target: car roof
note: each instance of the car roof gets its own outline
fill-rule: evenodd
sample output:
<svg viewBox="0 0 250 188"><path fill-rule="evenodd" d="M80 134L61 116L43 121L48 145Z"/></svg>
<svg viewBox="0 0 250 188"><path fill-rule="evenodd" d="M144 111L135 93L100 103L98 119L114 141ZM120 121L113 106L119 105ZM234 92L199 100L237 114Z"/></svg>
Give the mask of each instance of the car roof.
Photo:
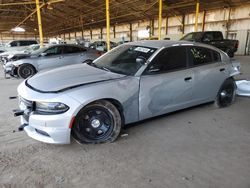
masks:
<svg viewBox="0 0 250 188"><path fill-rule="evenodd" d="M45 46L48 46L46 47L59 46L71 46L75 47L84 48L83 46L75 44L49 44Z"/></svg>
<svg viewBox="0 0 250 188"><path fill-rule="evenodd" d="M186 41L182 40L184 41L165 40L145 40L141 41L131 42L123 44L124 45L133 45L149 47L153 48L157 48L157 49L166 47L177 46L185 45L186 46L198 46L208 48L215 50L217 50L218 49L210 45L194 42Z"/></svg>

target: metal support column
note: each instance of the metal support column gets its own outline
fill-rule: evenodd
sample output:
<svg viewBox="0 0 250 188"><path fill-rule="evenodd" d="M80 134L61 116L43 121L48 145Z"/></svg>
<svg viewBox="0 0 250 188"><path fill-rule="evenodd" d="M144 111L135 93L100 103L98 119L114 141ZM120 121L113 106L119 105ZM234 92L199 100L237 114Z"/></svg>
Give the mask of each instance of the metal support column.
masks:
<svg viewBox="0 0 250 188"><path fill-rule="evenodd" d="M37 14L38 23L39 33L40 42L40 46L43 47L44 40L43 39L43 34L42 25L41 14L40 9L39 0L36 0L36 4Z"/></svg>
<svg viewBox="0 0 250 188"><path fill-rule="evenodd" d="M185 31L185 14L183 14L182 17L182 26L181 27L182 35L184 35Z"/></svg>
<svg viewBox="0 0 250 188"><path fill-rule="evenodd" d="M107 51L111 50L110 49L110 13L109 4L109 0L106 0L106 37L107 35L106 39L107 47Z"/></svg>
<svg viewBox="0 0 250 188"><path fill-rule="evenodd" d="M116 28L114 24L113 29L114 38L116 38Z"/></svg>
<svg viewBox="0 0 250 188"><path fill-rule="evenodd" d="M166 24L165 35L169 34L168 33L168 17L166 17Z"/></svg>
<svg viewBox="0 0 250 188"><path fill-rule="evenodd" d="M205 29L205 21L206 15L206 11L204 9L203 13L202 24L202 31L206 30Z"/></svg>
<svg viewBox="0 0 250 188"><path fill-rule="evenodd" d="M161 40L161 34L162 20L162 0L159 0L159 11L158 26L158 40Z"/></svg>
<svg viewBox="0 0 250 188"><path fill-rule="evenodd" d="M103 28L101 26L100 33L100 38L102 41L103 37Z"/></svg>
<svg viewBox="0 0 250 188"><path fill-rule="evenodd" d="M199 1L197 0L196 6L196 10L195 21L195 32L199 31L198 30L198 23L199 9Z"/></svg>
<svg viewBox="0 0 250 188"><path fill-rule="evenodd" d="M133 34L132 27L132 23L130 23L129 25L130 31L130 35L129 33L130 38L130 42L134 41L133 40Z"/></svg>

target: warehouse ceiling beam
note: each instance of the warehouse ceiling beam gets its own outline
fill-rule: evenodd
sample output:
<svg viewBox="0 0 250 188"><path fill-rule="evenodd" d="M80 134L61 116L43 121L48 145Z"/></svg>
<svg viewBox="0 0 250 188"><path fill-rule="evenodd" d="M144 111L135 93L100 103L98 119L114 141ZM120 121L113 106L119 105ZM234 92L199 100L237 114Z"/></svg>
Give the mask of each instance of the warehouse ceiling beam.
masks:
<svg viewBox="0 0 250 188"><path fill-rule="evenodd" d="M33 1L24 1L26 2L22 2L10 3L2 3L1 2L0 7L3 6L12 6L23 5L34 4L37 2Z"/></svg>
<svg viewBox="0 0 250 188"><path fill-rule="evenodd" d="M64 2L66 0L53 0L46 2L47 3L38 4L39 8L40 9L44 7L46 5L60 2ZM24 20L19 23L16 27L18 27L28 20L29 18L37 12L37 8L31 12ZM36 5L37 7L37 4Z"/></svg>

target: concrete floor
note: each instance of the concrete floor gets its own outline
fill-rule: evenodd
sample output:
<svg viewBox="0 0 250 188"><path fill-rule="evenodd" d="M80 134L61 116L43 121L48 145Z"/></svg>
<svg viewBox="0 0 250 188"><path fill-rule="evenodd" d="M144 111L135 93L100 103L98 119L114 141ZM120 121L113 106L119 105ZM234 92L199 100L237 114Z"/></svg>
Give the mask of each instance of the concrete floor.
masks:
<svg viewBox="0 0 250 188"><path fill-rule="evenodd" d="M0 79L0 107L0 187L55 187L128 188L250 188L250 182L250 98L237 97L235 104L228 108L220 109L215 108L213 104L207 104L135 124L122 132L129 135L119 138L115 143L96 145L79 145L74 142L70 145L58 146L41 143L30 138L23 132L15 131L19 124L19 118L14 118L11 111L17 107L17 100L8 100L8 96L16 96L16 87L21 80L11 79L5 80L1 72ZM250 57L235 57L242 62L243 75L237 78L250 78Z"/></svg>

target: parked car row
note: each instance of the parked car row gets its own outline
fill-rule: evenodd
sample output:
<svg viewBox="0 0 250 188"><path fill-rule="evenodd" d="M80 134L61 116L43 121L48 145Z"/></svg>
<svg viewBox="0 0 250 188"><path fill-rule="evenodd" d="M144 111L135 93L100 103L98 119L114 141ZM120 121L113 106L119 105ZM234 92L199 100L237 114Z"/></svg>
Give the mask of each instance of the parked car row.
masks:
<svg viewBox="0 0 250 188"><path fill-rule="evenodd" d="M78 52L66 59L62 60L67 65L74 61L81 62L73 65L48 70L35 75L23 81L18 87L19 109L14 110L14 116L21 116L21 123L20 130L24 129L28 136L43 142L57 144L69 144L72 136L78 143L99 143L115 141L124 127L128 124L204 103L214 101L218 107L226 107L232 104L235 98L236 86L233 77L239 73L239 68L235 67L228 55L219 49L209 45L185 41L140 41L120 45L96 59L83 64L83 59L78 60L79 55L89 51L80 51L84 48L74 49ZM64 51L68 51L68 46L72 50L74 46L63 45L59 46L47 47L45 51L39 50L39 55L34 57L36 63L29 64L25 59L19 60L23 63L15 64L18 74L26 76L32 71L40 70L43 64L47 67L54 63L60 66L61 57ZM56 59L50 59L50 53L55 54ZM85 61L90 58L84 57Z"/></svg>
<svg viewBox="0 0 250 188"><path fill-rule="evenodd" d="M61 44L56 45L46 45L45 47L35 50L28 54L16 54L12 57L12 61L8 61L3 65L5 73L13 76L17 76L25 79L35 74L40 71L48 69L56 68L62 66L74 64L84 63L90 61L92 61L101 55L98 51L86 48L77 45Z"/></svg>

